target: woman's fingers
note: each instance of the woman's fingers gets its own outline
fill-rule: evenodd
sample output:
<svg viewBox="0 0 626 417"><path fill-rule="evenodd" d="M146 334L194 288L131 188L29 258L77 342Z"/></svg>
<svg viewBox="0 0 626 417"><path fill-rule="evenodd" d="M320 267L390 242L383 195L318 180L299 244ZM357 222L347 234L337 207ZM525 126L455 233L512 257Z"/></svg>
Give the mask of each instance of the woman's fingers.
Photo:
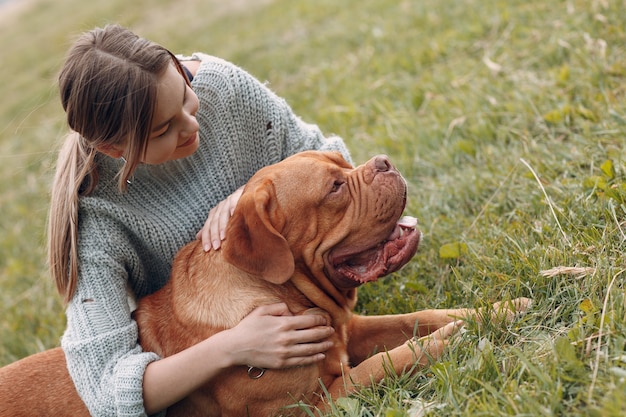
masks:
<svg viewBox="0 0 626 417"><path fill-rule="evenodd" d="M230 217L230 210L227 206L225 208L226 202L222 202L212 209L210 211L206 221L202 229L197 233L196 238L202 241L202 244L205 251L208 251L212 249L216 250L221 247L221 242L224 238L226 226Z"/></svg>
<svg viewBox="0 0 626 417"><path fill-rule="evenodd" d="M303 356L291 357L285 360L283 368L290 368L294 367L310 365L320 361L325 358L325 353L316 353L318 354Z"/></svg>
<svg viewBox="0 0 626 417"><path fill-rule="evenodd" d="M206 221L202 229L197 233L196 238L202 241L202 244L205 251L208 251L212 249L216 250L221 247L221 242L225 237L225 232L228 221L232 215L243 191L243 186L210 210Z"/></svg>
<svg viewBox="0 0 626 417"><path fill-rule="evenodd" d="M296 330L291 332L291 336L287 342L292 345L309 344L313 344L329 337L334 333L334 329L329 326L320 326L312 328Z"/></svg>
<svg viewBox="0 0 626 417"><path fill-rule="evenodd" d="M228 208L223 205L219 205L213 219L209 223L209 232L208 243L210 242L211 246L213 250L218 250L221 246L221 242L224 238L225 229L229 218L230 218L230 212Z"/></svg>
<svg viewBox="0 0 626 417"><path fill-rule="evenodd" d="M290 311L285 303L281 302L277 303L262 305L254 309L248 316L261 316L265 315L276 316L291 316L293 315Z"/></svg>
<svg viewBox="0 0 626 417"><path fill-rule="evenodd" d="M310 357L322 353L322 354L332 347L333 343L329 341L322 341L314 343L298 344L293 346L290 353L290 358L297 358Z"/></svg>

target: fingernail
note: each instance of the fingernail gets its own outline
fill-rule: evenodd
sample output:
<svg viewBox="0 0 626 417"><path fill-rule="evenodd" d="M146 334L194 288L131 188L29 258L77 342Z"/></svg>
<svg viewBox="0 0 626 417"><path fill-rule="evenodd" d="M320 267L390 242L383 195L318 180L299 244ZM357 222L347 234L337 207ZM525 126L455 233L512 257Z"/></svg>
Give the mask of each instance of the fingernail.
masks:
<svg viewBox="0 0 626 417"><path fill-rule="evenodd" d="M208 243L203 245L203 249L206 253L207 252L211 250L211 245L209 245Z"/></svg>
<svg viewBox="0 0 626 417"><path fill-rule="evenodd" d="M220 241L218 240L213 240L212 245L214 250L215 250L219 249L220 245Z"/></svg>

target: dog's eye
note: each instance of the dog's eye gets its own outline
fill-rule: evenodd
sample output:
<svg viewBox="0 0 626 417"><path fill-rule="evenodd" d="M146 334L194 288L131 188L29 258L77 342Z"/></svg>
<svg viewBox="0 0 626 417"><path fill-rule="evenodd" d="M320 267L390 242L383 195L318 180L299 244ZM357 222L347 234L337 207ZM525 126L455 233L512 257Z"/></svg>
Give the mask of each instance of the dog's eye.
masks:
<svg viewBox="0 0 626 417"><path fill-rule="evenodd" d="M345 184L345 181L341 180L335 180L330 191L330 193L334 193L339 191L342 185Z"/></svg>

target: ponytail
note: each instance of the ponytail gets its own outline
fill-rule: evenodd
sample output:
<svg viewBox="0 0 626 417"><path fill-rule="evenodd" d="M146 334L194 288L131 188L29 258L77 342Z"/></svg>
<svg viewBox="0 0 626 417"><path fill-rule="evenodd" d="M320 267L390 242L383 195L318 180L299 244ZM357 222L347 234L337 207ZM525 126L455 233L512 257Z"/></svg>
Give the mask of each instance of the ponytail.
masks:
<svg viewBox="0 0 626 417"><path fill-rule="evenodd" d="M51 203L48 222L48 259L51 275L56 284L58 291L63 297L65 302L69 302L76 289L78 277L78 209L79 196L91 193L97 182L98 172L95 168L95 158L96 150L89 146L77 132L72 132L67 136L59 153L56 170L51 193Z"/></svg>

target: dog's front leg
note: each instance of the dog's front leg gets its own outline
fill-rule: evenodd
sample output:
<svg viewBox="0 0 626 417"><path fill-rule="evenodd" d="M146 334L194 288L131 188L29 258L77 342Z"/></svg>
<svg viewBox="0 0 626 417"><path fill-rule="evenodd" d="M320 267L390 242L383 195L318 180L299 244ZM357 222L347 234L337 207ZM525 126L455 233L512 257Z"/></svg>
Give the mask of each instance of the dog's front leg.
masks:
<svg viewBox="0 0 626 417"><path fill-rule="evenodd" d="M464 308L459 309L434 309L405 314L373 316L364 316L354 315L348 324L348 352L351 365L355 366L374 354L395 348L413 337L422 338L455 321L465 319L472 316L480 322L483 313L479 310ZM518 313L525 311L531 304L531 300L527 298L519 298L509 301L496 303L488 310L493 318L498 318L503 321L510 321Z"/></svg>
<svg viewBox="0 0 626 417"><path fill-rule="evenodd" d="M454 321L446 324L425 337L419 338L412 338L391 350L378 353L364 360L358 365L353 367L342 377L337 378L327 389L329 399L333 400L348 395L361 387L367 386L380 381L386 376L392 374L399 374L420 369L428 365L440 356L448 343L450 337L456 333L462 325L462 321Z"/></svg>
<svg viewBox="0 0 626 417"><path fill-rule="evenodd" d="M367 316L354 315L348 324L348 353L352 367L357 365L369 357L379 352L387 351L397 347L414 337L420 338L426 336L450 323L463 318L475 311L471 309L439 309L437 310L425 310L413 313L393 315Z"/></svg>

